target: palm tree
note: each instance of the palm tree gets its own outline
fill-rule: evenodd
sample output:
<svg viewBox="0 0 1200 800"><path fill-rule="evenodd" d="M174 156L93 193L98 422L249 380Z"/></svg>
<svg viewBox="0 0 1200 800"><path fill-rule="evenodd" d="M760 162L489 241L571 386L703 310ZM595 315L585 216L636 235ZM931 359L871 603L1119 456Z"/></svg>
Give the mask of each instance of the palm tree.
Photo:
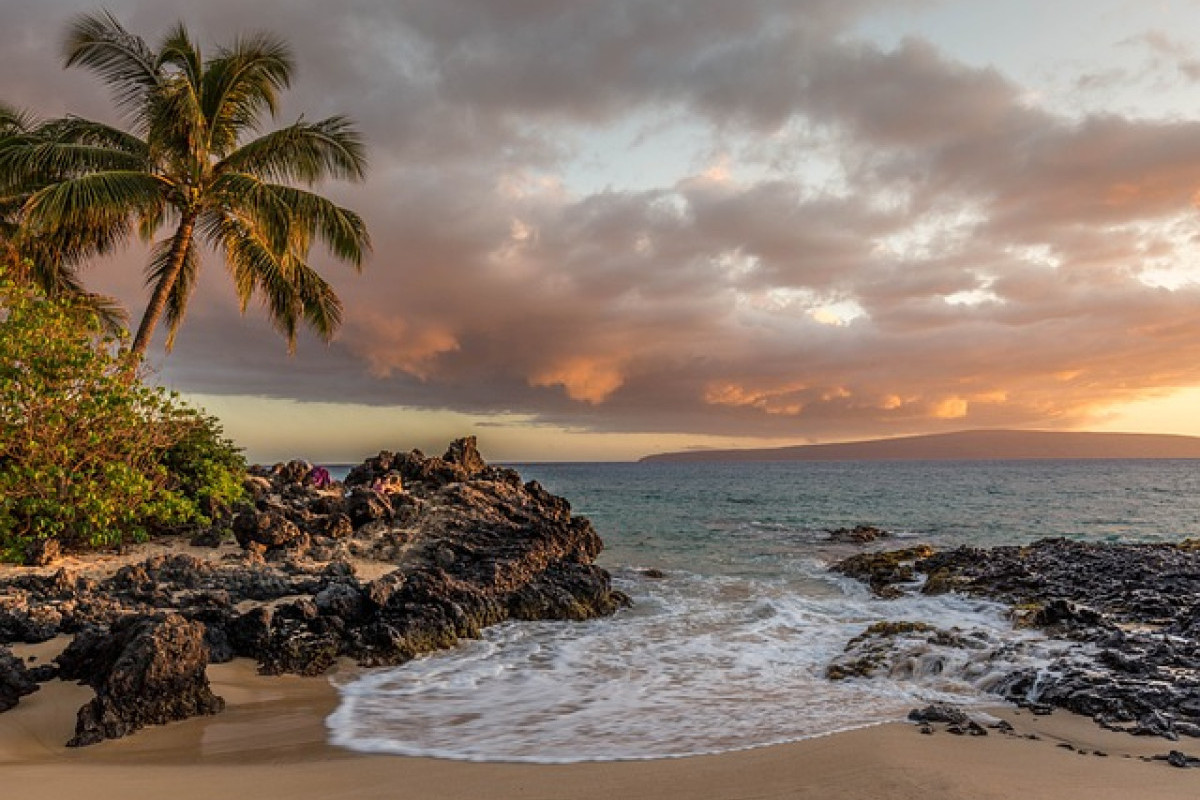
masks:
<svg viewBox="0 0 1200 800"><path fill-rule="evenodd" d="M52 121L37 128L42 141L15 147L7 158L0 152L0 170L36 187L22 209L30 236L47 236L63 231L86 231L93 241L118 242L135 230L148 241L164 226L172 232L155 244L147 274L152 293L130 349L142 357L162 316L166 316L170 351L196 281L202 243L223 254L244 312L251 298L260 295L275 327L286 336L291 352L301 321L328 342L341 322L343 306L331 287L309 264L310 245L320 241L333 256L360 269L370 239L360 216L305 188L326 178L362 180L366 161L361 137L348 119L338 116L311 123L303 121L252 138L265 114L276 114L279 92L289 86L294 64L287 44L265 33L244 37L205 60L182 23L169 30L156 51L107 13L79 16L70 27L66 43L66 65L89 68L110 86L132 132L75 117Z"/></svg>

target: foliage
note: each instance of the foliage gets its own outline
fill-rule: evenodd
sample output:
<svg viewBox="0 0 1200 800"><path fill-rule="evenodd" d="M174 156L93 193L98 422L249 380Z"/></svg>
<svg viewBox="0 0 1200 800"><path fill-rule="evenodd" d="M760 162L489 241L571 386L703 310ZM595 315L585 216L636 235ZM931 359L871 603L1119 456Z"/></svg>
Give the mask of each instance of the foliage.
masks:
<svg viewBox="0 0 1200 800"><path fill-rule="evenodd" d="M244 497L243 481L246 465L240 450L232 441L224 437L219 421L185 406L176 406L176 415L173 421L181 433L174 443L161 453L161 463L171 478L173 489L196 503L202 513L209 517L225 512Z"/></svg>
<svg viewBox="0 0 1200 800"><path fill-rule="evenodd" d="M166 316L169 350L196 282L202 243L223 253L243 310L255 295L261 298L273 323L293 346L301 322L328 340L340 324L343 310L337 294L310 264L310 245L319 241L332 256L359 269L370 240L360 216L303 187L328 179L362 180L366 158L359 133L348 119L337 116L315 122L299 121L280 129L260 134L264 116L276 114L280 91L289 85L294 64L287 45L265 34L245 36L205 58L183 24L171 28L155 50L107 13L79 16L68 30L65 65L86 67L109 85L131 131L73 117L34 124L11 114L16 135L0 139L0 196L26 195L21 226L30 241L71 241L81 252L113 246L136 230L147 241L165 227L169 233L157 242L146 274L152 293L131 349L143 355L159 319Z"/></svg>
<svg viewBox="0 0 1200 800"><path fill-rule="evenodd" d="M213 420L182 404L175 395L146 385L138 375L132 356L121 348L119 340L104 334L96 315L81 314L78 307L13 283L0 271L0 559L20 559L31 542L52 537L67 547L116 545L168 527L209 522L202 511L240 499L243 461Z"/></svg>
<svg viewBox="0 0 1200 800"><path fill-rule="evenodd" d="M25 208L33 193L55 179L66 177L67 173L46 166L42 180L15 179L0 166L0 264L17 283L33 286L50 297L63 298L99 316L107 330L116 333L127 325L127 314L115 299L86 291L78 274L80 267L89 256L106 254L117 244L110 229L60 228L52 232L37 234L27 226ZM48 145L54 136L54 128L25 113L0 105L0 165L7 164L16 152Z"/></svg>

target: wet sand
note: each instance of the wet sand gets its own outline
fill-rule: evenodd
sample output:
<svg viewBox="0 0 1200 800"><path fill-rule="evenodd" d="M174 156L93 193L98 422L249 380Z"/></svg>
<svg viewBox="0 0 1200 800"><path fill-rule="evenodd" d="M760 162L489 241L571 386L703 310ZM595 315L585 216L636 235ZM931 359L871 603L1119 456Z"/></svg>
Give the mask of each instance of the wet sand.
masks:
<svg viewBox="0 0 1200 800"><path fill-rule="evenodd" d="M147 729L131 737L78 750L62 747L73 731L75 710L91 697L91 689L53 681L0 717L0 781L6 797L39 800L82 796L94 800L126 800L130 797L209 800L214 797L300 800L338 798L437 798L446 800L582 798L871 798L963 798L1081 798L1195 798L1200 796L1200 770L1183 770L1137 758L1177 748L1194 755L1200 746L1116 734L1099 729L1090 720L1059 712L1049 718L993 708L992 712L1009 720L1020 734L1037 733L1038 742L1014 736L960 737L941 732L923 736L911 725L896 723L790 744L721 755L650 761L560 765L486 764L354 753L327 745L324 719L337 705L337 694L327 678L261 677L250 662L240 661L209 668L214 690L228 702L221 715ZM55 645L47 645L38 652L44 658Z"/></svg>

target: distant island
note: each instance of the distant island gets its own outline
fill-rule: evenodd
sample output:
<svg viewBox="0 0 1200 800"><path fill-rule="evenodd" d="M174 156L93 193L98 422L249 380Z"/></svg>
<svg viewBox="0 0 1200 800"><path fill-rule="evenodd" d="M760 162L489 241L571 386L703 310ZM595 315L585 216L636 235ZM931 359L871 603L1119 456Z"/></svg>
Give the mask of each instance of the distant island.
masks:
<svg viewBox="0 0 1200 800"><path fill-rule="evenodd" d="M949 433L853 442L805 445L759 449L701 450L647 455L640 462L779 461L998 460L1065 459L1200 459L1200 437L1155 434L1066 432L1003 430L975 430Z"/></svg>

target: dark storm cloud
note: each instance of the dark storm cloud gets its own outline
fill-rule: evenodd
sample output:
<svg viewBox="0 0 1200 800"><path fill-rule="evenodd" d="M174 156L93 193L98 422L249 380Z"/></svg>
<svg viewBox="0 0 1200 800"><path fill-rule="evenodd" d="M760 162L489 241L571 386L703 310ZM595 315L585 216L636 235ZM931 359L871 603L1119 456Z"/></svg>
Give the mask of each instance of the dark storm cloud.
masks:
<svg viewBox="0 0 1200 800"><path fill-rule="evenodd" d="M367 216L377 248L362 278L337 269L328 275L346 300L347 324L332 347L305 340L293 359L256 311L241 319L218 267L212 263L164 376L177 387L194 391L533 414L541 421L608 431L669 431L836 437L971 426L1080 424L1108 405L1167 387L1200 384L1200 291L1152 287L1142 274L1191 261L1199 232L1191 204L1200 181L1200 122L1097 116L1077 120L1038 105L1003 73L956 63L927 42L911 38L890 49L854 37L853 23L883 3L834 1L619 0L575 3L544 0L151 3L127 0L109 5L131 27L150 36L181 16L208 43L264 27L289 39L298 55L298 77L282 117L347 113L360 122L371 144L372 175L365 185L328 187L329 193ZM89 4L41 1L0 7L0 99L52 113L110 114L96 81L85 73L60 71L57 45L67 18ZM562 178L596 129L628 122L654 143L645 119L665 119L690 131L698 153L755 160L644 185L578 190ZM138 254L98 267L96 282L140 307Z"/></svg>

